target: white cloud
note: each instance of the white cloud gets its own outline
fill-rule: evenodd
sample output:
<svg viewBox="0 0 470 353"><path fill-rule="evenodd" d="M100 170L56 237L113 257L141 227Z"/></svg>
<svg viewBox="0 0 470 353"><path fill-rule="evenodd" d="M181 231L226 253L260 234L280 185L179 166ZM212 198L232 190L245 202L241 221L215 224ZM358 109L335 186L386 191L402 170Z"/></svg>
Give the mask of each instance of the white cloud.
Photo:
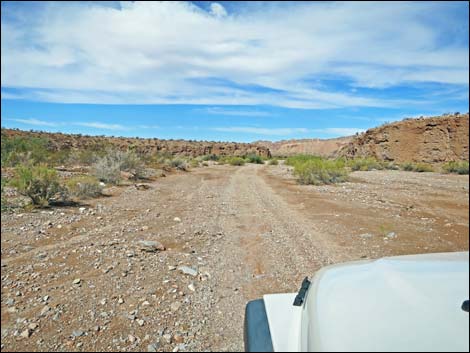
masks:
<svg viewBox="0 0 470 353"><path fill-rule="evenodd" d="M71 123L74 125L89 127L100 129L117 130L125 130L126 128L122 125L116 124L112 124L97 122L83 122L79 123Z"/></svg>
<svg viewBox="0 0 470 353"><path fill-rule="evenodd" d="M218 115L239 116L247 116L258 117L269 116L273 115L271 113L266 111L252 110L242 110L230 109L219 107L209 107L203 110L203 111L209 114L214 115Z"/></svg>
<svg viewBox="0 0 470 353"><path fill-rule="evenodd" d="M28 118L30 119L5 119L5 120L18 122L24 124L36 126L42 126L55 127L61 125L57 123L49 122L32 118Z"/></svg>
<svg viewBox="0 0 470 353"><path fill-rule="evenodd" d="M218 17L218 18L227 16L227 12L223 6L219 3L211 3L210 7L211 13L212 14L216 17Z"/></svg>
<svg viewBox="0 0 470 353"><path fill-rule="evenodd" d="M11 8L2 5L1 58L1 87L17 87L30 89L22 92L22 96L38 100L56 102L103 103L256 105L260 104L294 108L335 108L355 106L390 107L404 104L403 100L367 98L349 89L319 87L316 83L323 78L340 77L351 82L357 87L385 87L413 82L432 82L468 85L469 61L468 44L460 45L456 42L442 44L442 38L454 38L459 34L452 17L442 10L443 4L406 2L384 3L362 2L316 2L296 5L266 4L242 13L230 14L218 3L211 3L209 13L190 3L174 2L134 2L121 4L121 9L93 4L50 2L32 16L26 12L17 14L15 22L4 20ZM435 21L435 12L440 14L439 25Z"/></svg>
<svg viewBox="0 0 470 353"><path fill-rule="evenodd" d="M307 133L309 130L305 128L268 128L246 127L216 127L211 130L223 132L240 133L244 133L264 135L278 135L282 136L303 133Z"/></svg>

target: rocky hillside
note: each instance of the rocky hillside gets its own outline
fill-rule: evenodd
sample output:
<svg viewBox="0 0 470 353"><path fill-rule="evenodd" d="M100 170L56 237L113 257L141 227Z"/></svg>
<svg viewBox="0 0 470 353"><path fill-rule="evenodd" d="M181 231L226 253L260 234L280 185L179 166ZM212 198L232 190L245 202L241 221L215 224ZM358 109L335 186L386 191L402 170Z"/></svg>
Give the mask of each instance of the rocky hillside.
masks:
<svg viewBox="0 0 470 353"><path fill-rule="evenodd" d="M100 145L104 148L109 145L121 149L134 148L137 152L146 154L161 153L168 153L175 155L192 157L213 154L223 156L227 155L232 156L241 156L253 153L265 157L270 157L271 155L268 148L258 145L246 143L220 142L183 140L164 140L155 138L151 139L118 137L92 136L86 136L78 134L70 134L39 132L31 132L14 129L2 129L2 134L11 137L15 136L30 137L37 137L46 138L49 142L49 147L51 150L95 148Z"/></svg>
<svg viewBox="0 0 470 353"><path fill-rule="evenodd" d="M299 154L308 154L329 157L352 140L352 136L347 137L329 139L299 139L285 140L276 142L264 141L256 141L255 144L268 148L271 152L273 156L289 156Z"/></svg>
<svg viewBox="0 0 470 353"><path fill-rule="evenodd" d="M371 129L353 138L351 142L342 148L337 154L351 158L371 156L381 160L400 162L413 161L411 162L441 163L451 161L469 159L469 114L457 114L431 117L410 118Z"/></svg>

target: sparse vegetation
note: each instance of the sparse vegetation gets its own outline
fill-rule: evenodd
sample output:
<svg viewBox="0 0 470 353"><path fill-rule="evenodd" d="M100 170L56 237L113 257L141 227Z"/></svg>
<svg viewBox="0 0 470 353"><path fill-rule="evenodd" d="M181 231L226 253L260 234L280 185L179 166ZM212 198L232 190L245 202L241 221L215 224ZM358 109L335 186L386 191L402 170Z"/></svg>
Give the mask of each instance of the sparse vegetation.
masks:
<svg viewBox="0 0 470 353"><path fill-rule="evenodd" d="M35 166L19 166L16 170L16 176L11 180L10 184L17 188L18 192L23 195L31 198L33 205L44 207L49 205L51 201L65 201L68 197L67 189L60 185L57 173L54 169L50 169L45 165L39 165Z"/></svg>
<svg viewBox="0 0 470 353"><path fill-rule="evenodd" d="M351 160L347 163L349 167L350 167L352 171L361 171L380 170L384 169L384 167L382 163L371 157L367 157L365 158L356 158Z"/></svg>
<svg viewBox="0 0 470 353"><path fill-rule="evenodd" d="M270 159L268 162L269 165L278 165L279 163L277 159L273 158L274 159Z"/></svg>
<svg viewBox="0 0 470 353"><path fill-rule="evenodd" d="M424 172L433 172L434 170L432 166L432 165L425 163L421 163L405 162L407 163L403 163L401 167L405 171Z"/></svg>
<svg viewBox="0 0 470 353"><path fill-rule="evenodd" d="M348 173L345 167L345 163L343 159L330 160L315 156L299 155L297 156L289 157L285 163L294 167L294 173L298 178L299 183L304 184L311 184L316 185L338 183L347 181L348 177Z"/></svg>
<svg viewBox="0 0 470 353"><path fill-rule="evenodd" d="M245 160L243 158L239 157L230 157L226 159L226 163L227 163L233 166L241 166L245 164Z"/></svg>
<svg viewBox="0 0 470 353"><path fill-rule="evenodd" d="M247 163L264 164L262 157L256 154L250 154L246 156L245 159Z"/></svg>
<svg viewBox="0 0 470 353"><path fill-rule="evenodd" d="M170 166L179 170L186 171L188 170L188 164L185 160L178 158L174 158L176 159L172 159L169 164Z"/></svg>
<svg viewBox="0 0 470 353"><path fill-rule="evenodd" d="M444 172L449 173L454 173L462 175L468 175L469 173L469 162L467 161L452 161L447 163L442 167L442 168Z"/></svg>
<svg viewBox="0 0 470 353"><path fill-rule="evenodd" d="M103 186L100 184L99 180L94 177L90 176L81 176L72 178L67 181L66 186L69 191L70 195L76 197L80 199L94 198L102 195Z"/></svg>
<svg viewBox="0 0 470 353"><path fill-rule="evenodd" d="M1 166L14 167L18 165L45 163L48 159L50 153L47 149L47 145L48 141L46 139L34 137L29 138L17 137L11 138L2 133L1 140Z"/></svg>
<svg viewBox="0 0 470 353"><path fill-rule="evenodd" d="M110 150L102 157L98 157L92 167L93 171L93 175L101 181L109 183L116 184L121 180L121 172L127 172L132 174L133 178L138 179L144 177L144 165L134 152L130 151Z"/></svg>

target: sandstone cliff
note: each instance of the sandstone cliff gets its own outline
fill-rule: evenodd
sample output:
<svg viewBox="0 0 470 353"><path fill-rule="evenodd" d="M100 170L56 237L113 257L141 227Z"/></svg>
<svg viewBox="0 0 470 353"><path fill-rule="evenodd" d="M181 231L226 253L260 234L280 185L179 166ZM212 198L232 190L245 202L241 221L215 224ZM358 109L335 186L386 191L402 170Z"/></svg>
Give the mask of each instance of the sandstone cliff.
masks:
<svg viewBox="0 0 470 353"><path fill-rule="evenodd" d="M329 139L299 139L285 140L276 142L264 141L256 141L255 144L268 148L273 156L290 156L298 154L306 154L327 157L333 155L338 150L349 143L352 139L352 135L347 137Z"/></svg>
<svg viewBox="0 0 470 353"><path fill-rule="evenodd" d="M469 114L457 114L432 117L424 117L413 119L407 119L371 129L357 136L336 154L350 158L371 156L381 160L400 162L413 161L411 162L441 163L458 160L469 160Z"/></svg>

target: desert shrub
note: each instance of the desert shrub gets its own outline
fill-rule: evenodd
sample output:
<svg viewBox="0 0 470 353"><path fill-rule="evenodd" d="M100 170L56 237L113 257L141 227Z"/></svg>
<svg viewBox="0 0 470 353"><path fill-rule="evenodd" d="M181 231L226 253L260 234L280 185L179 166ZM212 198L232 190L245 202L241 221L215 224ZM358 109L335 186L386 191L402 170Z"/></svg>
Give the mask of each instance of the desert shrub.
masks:
<svg viewBox="0 0 470 353"><path fill-rule="evenodd" d="M420 163L406 162L401 165L402 169L406 171L423 172L432 172L434 171L433 167L429 164L425 163Z"/></svg>
<svg viewBox="0 0 470 353"><path fill-rule="evenodd" d="M2 133L1 144L1 166L9 166L13 167L17 165L30 164L37 164L46 162L51 152L47 149L48 141L47 139L34 137L27 138L21 137L8 137Z"/></svg>
<svg viewBox="0 0 470 353"><path fill-rule="evenodd" d="M60 185L57 173L54 169L50 169L45 165L37 165L35 166L19 166L16 170L15 176L10 183L12 186L16 187L18 192L23 195L31 198L33 205L43 206L48 206L51 201L56 200L66 201L68 195L67 190Z"/></svg>
<svg viewBox="0 0 470 353"><path fill-rule="evenodd" d="M80 176L78 177L73 177L67 181L66 186L72 196L76 197L80 199L93 198L102 195L102 191L103 187L100 183L99 180L94 177L90 176Z"/></svg>
<svg viewBox="0 0 470 353"><path fill-rule="evenodd" d="M202 161L202 166L207 167L205 166L209 166L208 162L204 161L203 163Z"/></svg>
<svg viewBox="0 0 470 353"><path fill-rule="evenodd" d="M307 159L303 162L297 161L294 165L294 173L298 178L299 183L304 184L311 184L316 185L337 183L346 181L348 176L347 170L345 168L345 164L343 160L328 160L316 157L318 158Z"/></svg>
<svg viewBox="0 0 470 353"><path fill-rule="evenodd" d="M406 162L402 164L402 169L405 171L413 171L415 167L413 163L409 162Z"/></svg>
<svg viewBox="0 0 470 353"><path fill-rule="evenodd" d="M131 173L136 178L144 178L144 166L142 162L134 152L130 151L108 150L104 156L97 158L96 162L92 164L93 175L101 181L115 184L119 182L121 178L121 171L125 171Z"/></svg>
<svg viewBox="0 0 470 353"><path fill-rule="evenodd" d="M415 167L415 171L418 172L432 172L434 171L433 167L429 164L423 163L417 163Z"/></svg>
<svg viewBox="0 0 470 353"><path fill-rule="evenodd" d="M383 169L390 170L400 170L399 165L395 164L397 163L384 161L380 163L382 164Z"/></svg>
<svg viewBox="0 0 470 353"><path fill-rule="evenodd" d="M264 162L261 156L254 154L250 154L245 157L245 158L248 163L263 164Z"/></svg>
<svg viewBox="0 0 470 353"><path fill-rule="evenodd" d="M178 158L176 158L170 161L170 166L179 170L187 171L188 167L188 165L186 161L182 159Z"/></svg>
<svg viewBox="0 0 470 353"><path fill-rule="evenodd" d="M206 155L202 156L202 161L217 161L219 160L219 156L214 154L209 154L211 155Z"/></svg>
<svg viewBox="0 0 470 353"><path fill-rule="evenodd" d="M348 161L348 164L353 171L361 171L380 170L384 169L383 164L375 159L371 157L368 157L364 158L356 158L352 160Z"/></svg>
<svg viewBox="0 0 470 353"><path fill-rule="evenodd" d="M190 159L189 162L190 167L195 168L195 167L199 167L199 161L196 159Z"/></svg>
<svg viewBox="0 0 470 353"><path fill-rule="evenodd" d="M245 164L245 160L243 158L239 157L231 157L227 159L227 163L233 166L241 166Z"/></svg>
<svg viewBox="0 0 470 353"><path fill-rule="evenodd" d="M467 161L453 161L445 164L442 168L444 172L450 173L454 173L462 175L468 175L469 173L469 162Z"/></svg>
<svg viewBox="0 0 470 353"><path fill-rule="evenodd" d="M291 156L287 158L285 164L290 166L294 166L295 167L297 165L303 164L310 161L322 160L322 158L317 156L309 155L304 155L300 154L300 155Z"/></svg>
<svg viewBox="0 0 470 353"><path fill-rule="evenodd" d="M270 159L268 162L269 165L278 165L279 163L277 159Z"/></svg>

